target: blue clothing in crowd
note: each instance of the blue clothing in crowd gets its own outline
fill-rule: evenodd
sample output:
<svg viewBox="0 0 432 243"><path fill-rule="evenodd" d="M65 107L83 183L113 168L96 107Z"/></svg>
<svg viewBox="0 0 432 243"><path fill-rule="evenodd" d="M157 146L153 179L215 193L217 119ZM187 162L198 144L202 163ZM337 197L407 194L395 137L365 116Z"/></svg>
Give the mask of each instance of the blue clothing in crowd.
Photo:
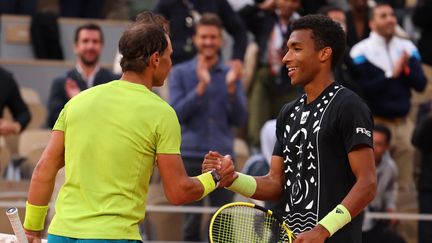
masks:
<svg viewBox="0 0 432 243"><path fill-rule="evenodd" d="M197 60L196 57L188 61L177 65L173 68L169 79L170 103L176 112L182 129L182 140L181 149L183 157L194 158L201 158L210 150L217 151L223 154L233 154L233 146L234 136L232 130L232 126L241 126L247 121L247 108L246 97L240 81L236 81L236 91L234 95L227 94L227 86L225 81L225 77L229 69L221 60L210 69L211 81L203 95L199 96L195 90L199 81L196 74Z"/></svg>

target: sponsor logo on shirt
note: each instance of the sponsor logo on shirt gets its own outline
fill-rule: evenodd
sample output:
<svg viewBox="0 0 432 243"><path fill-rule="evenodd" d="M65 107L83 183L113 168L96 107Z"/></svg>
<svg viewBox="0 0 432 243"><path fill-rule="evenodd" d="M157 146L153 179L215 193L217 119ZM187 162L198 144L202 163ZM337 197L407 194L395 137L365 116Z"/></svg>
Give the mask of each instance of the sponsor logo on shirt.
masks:
<svg viewBox="0 0 432 243"><path fill-rule="evenodd" d="M305 111L307 112L303 112L301 116L300 124L305 124L309 115L310 111Z"/></svg>
<svg viewBox="0 0 432 243"><path fill-rule="evenodd" d="M357 134L361 133L367 135L369 137L371 137L371 131L367 130L366 128L358 127L356 128L356 132Z"/></svg>

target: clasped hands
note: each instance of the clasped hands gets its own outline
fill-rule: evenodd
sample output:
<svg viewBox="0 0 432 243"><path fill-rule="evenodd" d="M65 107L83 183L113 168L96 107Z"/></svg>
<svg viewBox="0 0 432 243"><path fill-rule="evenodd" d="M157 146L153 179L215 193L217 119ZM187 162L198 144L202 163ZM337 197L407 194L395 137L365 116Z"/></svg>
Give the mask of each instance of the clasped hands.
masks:
<svg viewBox="0 0 432 243"><path fill-rule="evenodd" d="M215 169L221 178L219 186L221 188L225 187L229 187L238 176L237 171L236 173L234 164L230 155L222 155L216 151L210 151L204 156L204 160L202 164L202 173L204 173Z"/></svg>

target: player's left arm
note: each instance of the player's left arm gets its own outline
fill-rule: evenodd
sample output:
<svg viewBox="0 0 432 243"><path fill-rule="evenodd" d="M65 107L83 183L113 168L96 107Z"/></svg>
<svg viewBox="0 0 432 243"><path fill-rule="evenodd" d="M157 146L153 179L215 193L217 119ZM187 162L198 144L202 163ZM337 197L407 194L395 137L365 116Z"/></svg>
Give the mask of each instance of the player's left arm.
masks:
<svg viewBox="0 0 432 243"><path fill-rule="evenodd" d="M376 192L376 184L377 182L374 156L373 151L372 131L374 126L371 113L367 105L354 95L349 95L341 104L338 116L338 130L341 134L343 141L343 145L348 153L348 161L352 172L355 177L355 182L350 190L341 203L341 207L349 212L351 218L357 216L369 202L373 200Z"/></svg>
<svg viewBox="0 0 432 243"><path fill-rule="evenodd" d="M311 230L300 234L295 242L323 242L328 237L334 234L337 230L341 228L353 218L359 214L368 204L374 198L376 190L376 179L375 166L372 148L364 145L360 145L355 147L352 151L348 153L349 162L352 170L356 178L356 182L349 192L340 204L323 219Z"/></svg>
<svg viewBox="0 0 432 243"><path fill-rule="evenodd" d="M375 196L377 179L376 177L374 157L372 147L372 136L371 132L373 128L372 114L366 104L362 102L354 95L350 95L341 102L336 120L339 134L341 134L343 146L345 147L345 151L349 151L347 155L350 168L355 178L355 182L347 194L339 204L323 218L318 222L317 226L310 231L305 232L299 235L297 239L305 239L305 242L313 242L309 239L319 239L315 242L323 242L323 236L327 237L331 236L347 224L362 211ZM326 234L323 233L323 228Z"/></svg>
<svg viewBox="0 0 432 243"><path fill-rule="evenodd" d="M39 239L44 226L44 223L48 208L48 205L53 192L56 177L58 170L64 166L64 131L53 131L49 142L34 170L29 188L28 199L26 207L26 214L24 224L25 232L30 242L34 241Z"/></svg>
<svg viewBox="0 0 432 243"><path fill-rule="evenodd" d="M343 198L342 204L346 207L350 214L352 218L358 215L369 203L375 197L377 181L375 169L375 165L373 151L369 146L361 145L357 145L352 151L348 153L348 157L351 169L356 178L356 182L344 199Z"/></svg>

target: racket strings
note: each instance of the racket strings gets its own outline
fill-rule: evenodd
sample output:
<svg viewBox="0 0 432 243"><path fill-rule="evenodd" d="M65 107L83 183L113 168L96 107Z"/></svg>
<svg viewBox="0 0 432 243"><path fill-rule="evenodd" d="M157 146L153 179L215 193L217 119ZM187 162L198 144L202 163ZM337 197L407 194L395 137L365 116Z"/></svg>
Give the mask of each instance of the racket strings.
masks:
<svg viewBox="0 0 432 243"><path fill-rule="evenodd" d="M289 235L284 232L279 223L273 216L262 211L251 207L237 206L227 208L217 215L213 223L212 232L213 238L213 242L218 243L233 242L231 243L244 242L290 242Z"/></svg>

